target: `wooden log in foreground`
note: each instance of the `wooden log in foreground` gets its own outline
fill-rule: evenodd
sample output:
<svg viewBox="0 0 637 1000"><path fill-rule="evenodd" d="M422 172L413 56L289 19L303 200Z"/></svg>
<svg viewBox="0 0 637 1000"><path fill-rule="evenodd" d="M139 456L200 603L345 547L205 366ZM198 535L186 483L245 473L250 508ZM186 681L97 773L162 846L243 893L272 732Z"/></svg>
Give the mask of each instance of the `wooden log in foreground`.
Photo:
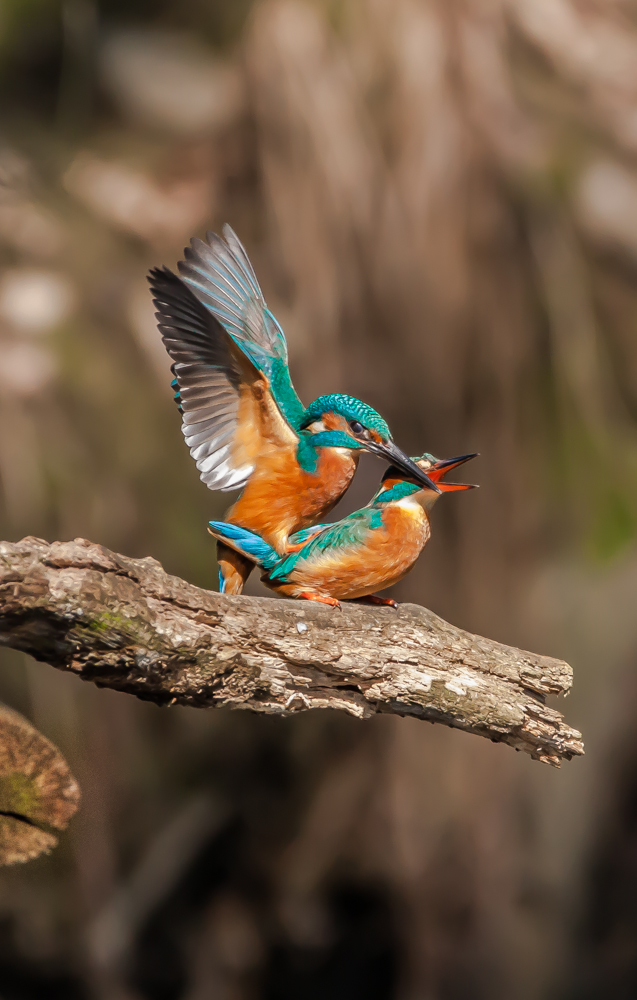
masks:
<svg viewBox="0 0 637 1000"><path fill-rule="evenodd" d="M64 759L56 747L23 717L5 706L0 705L0 866L31 860L56 846L57 838L54 831L64 830L79 805L80 795L79 788Z"/></svg>
<svg viewBox="0 0 637 1000"><path fill-rule="evenodd" d="M584 752L580 733L566 725L561 714L546 704L546 697L569 692L573 670L563 661L519 650L463 631L419 606L404 604L398 610L346 603L340 611L316 604L263 598L231 597L205 591L166 573L154 558L130 559L82 539L63 543L27 538L18 543L0 543L0 642L98 684L164 705L221 706L284 715L312 708L339 708L363 719L381 711L438 722L507 744L553 766Z"/></svg>

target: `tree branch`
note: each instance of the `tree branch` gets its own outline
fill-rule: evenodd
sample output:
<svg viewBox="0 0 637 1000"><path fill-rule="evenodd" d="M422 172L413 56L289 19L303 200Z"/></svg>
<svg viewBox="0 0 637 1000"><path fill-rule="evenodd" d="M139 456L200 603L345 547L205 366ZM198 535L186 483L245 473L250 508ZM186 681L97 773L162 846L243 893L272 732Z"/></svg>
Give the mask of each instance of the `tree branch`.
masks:
<svg viewBox="0 0 637 1000"><path fill-rule="evenodd" d="M27 538L18 543L0 543L0 641L59 668L73 671L83 678L163 705L222 706L284 715L310 708L338 708L363 719L381 711L439 722L507 744L553 766L584 752L580 733L566 725L559 713L545 704L547 694L567 694L572 682L572 669L562 661L512 648L458 629L421 607L404 604L397 610L349 604L340 611L305 602L227 596L205 591L166 574L157 560L128 558L82 539L64 543Z"/></svg>

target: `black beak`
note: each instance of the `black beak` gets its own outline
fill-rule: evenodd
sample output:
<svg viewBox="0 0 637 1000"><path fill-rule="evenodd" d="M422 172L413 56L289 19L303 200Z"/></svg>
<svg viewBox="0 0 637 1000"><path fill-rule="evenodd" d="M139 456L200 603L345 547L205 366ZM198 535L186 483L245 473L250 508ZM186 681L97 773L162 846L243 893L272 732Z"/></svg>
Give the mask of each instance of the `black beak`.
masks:
<svg viewBox="0 0 637 1000"><path fill-rule="evenodd" d="M444 460L437 460L432 464L431 469L437 472L448 471L463 464L476 457L478 457L479 453L472 453Z"/></svg>
<svg viewBox="0 0 637 1000"><path fill-rule="evenodd" d="M367 449L372 452L388 460L390 464L400 470L413 480L438 494L442 492L438 486L433 482L419 466L391 441L386 443L367 442Z"/></svg>

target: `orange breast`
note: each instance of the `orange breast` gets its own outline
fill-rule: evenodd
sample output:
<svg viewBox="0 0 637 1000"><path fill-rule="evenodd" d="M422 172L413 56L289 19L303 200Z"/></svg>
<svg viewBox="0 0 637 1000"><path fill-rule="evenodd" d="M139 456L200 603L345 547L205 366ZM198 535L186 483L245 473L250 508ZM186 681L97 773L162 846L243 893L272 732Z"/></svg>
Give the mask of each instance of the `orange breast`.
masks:
<svg viewBox="0 0 637 1000"><path fill-rule="evenodd" d="M284 553L289 535L324 518L340 499L348 487L356 470L358 459L350 453L329 448L321 449L315 474L309 474L299 467L294 448L280 449L266 455L253 472L242 494L226 515L227 520L259 534L279 552Z"/></svg>
<svg viewBox="0 0 637 1000"><path fill-rule="evenodd" d="M290 576L289 583L271 587L290 596L298 596L304 590L339 599L352 599L364 596L393 585L407 574L420 554L430 535L429 519L425 511L419 508L413 512L396 505L385 509L383 517L384 527L371 533L367 544L331 553L327 550L314 562L301 563Z"/></svg>

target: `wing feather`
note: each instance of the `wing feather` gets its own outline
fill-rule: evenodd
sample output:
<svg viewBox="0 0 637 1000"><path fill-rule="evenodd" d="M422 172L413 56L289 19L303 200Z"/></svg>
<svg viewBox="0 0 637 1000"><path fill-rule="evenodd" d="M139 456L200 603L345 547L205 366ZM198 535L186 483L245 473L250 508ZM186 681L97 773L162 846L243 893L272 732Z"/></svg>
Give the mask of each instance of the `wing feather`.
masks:
<svg viewBox="0 0 637 1000"><path fill-rule="evenodd" d="M179 272L197 300L222 324L230 336L257 368L266 375L277 403L289 423L295 427L299 426L304 409L291 383L287 363L287 345L282 329L268 308L248 256L236 234L226 225L223 229L224 239L211 231L206 234L206 242L194 237L185 251L185 260L179 263Z"/></svg>
<svg viewBox="0 0 637 1000"><path fill-rule="evenodd" d="M242 488L254 469L257 457L268 446L282 447L295 445L298 439L281 414L272 397L263 374L236 345L219 321L202 304L184 282L167 268L157 268L150 272L149 279L157 312L158 326L166 348L173 361L173 370L178 386L177 396L182 414L182 431L203 482L211 489L228 490Z"/></svg>

